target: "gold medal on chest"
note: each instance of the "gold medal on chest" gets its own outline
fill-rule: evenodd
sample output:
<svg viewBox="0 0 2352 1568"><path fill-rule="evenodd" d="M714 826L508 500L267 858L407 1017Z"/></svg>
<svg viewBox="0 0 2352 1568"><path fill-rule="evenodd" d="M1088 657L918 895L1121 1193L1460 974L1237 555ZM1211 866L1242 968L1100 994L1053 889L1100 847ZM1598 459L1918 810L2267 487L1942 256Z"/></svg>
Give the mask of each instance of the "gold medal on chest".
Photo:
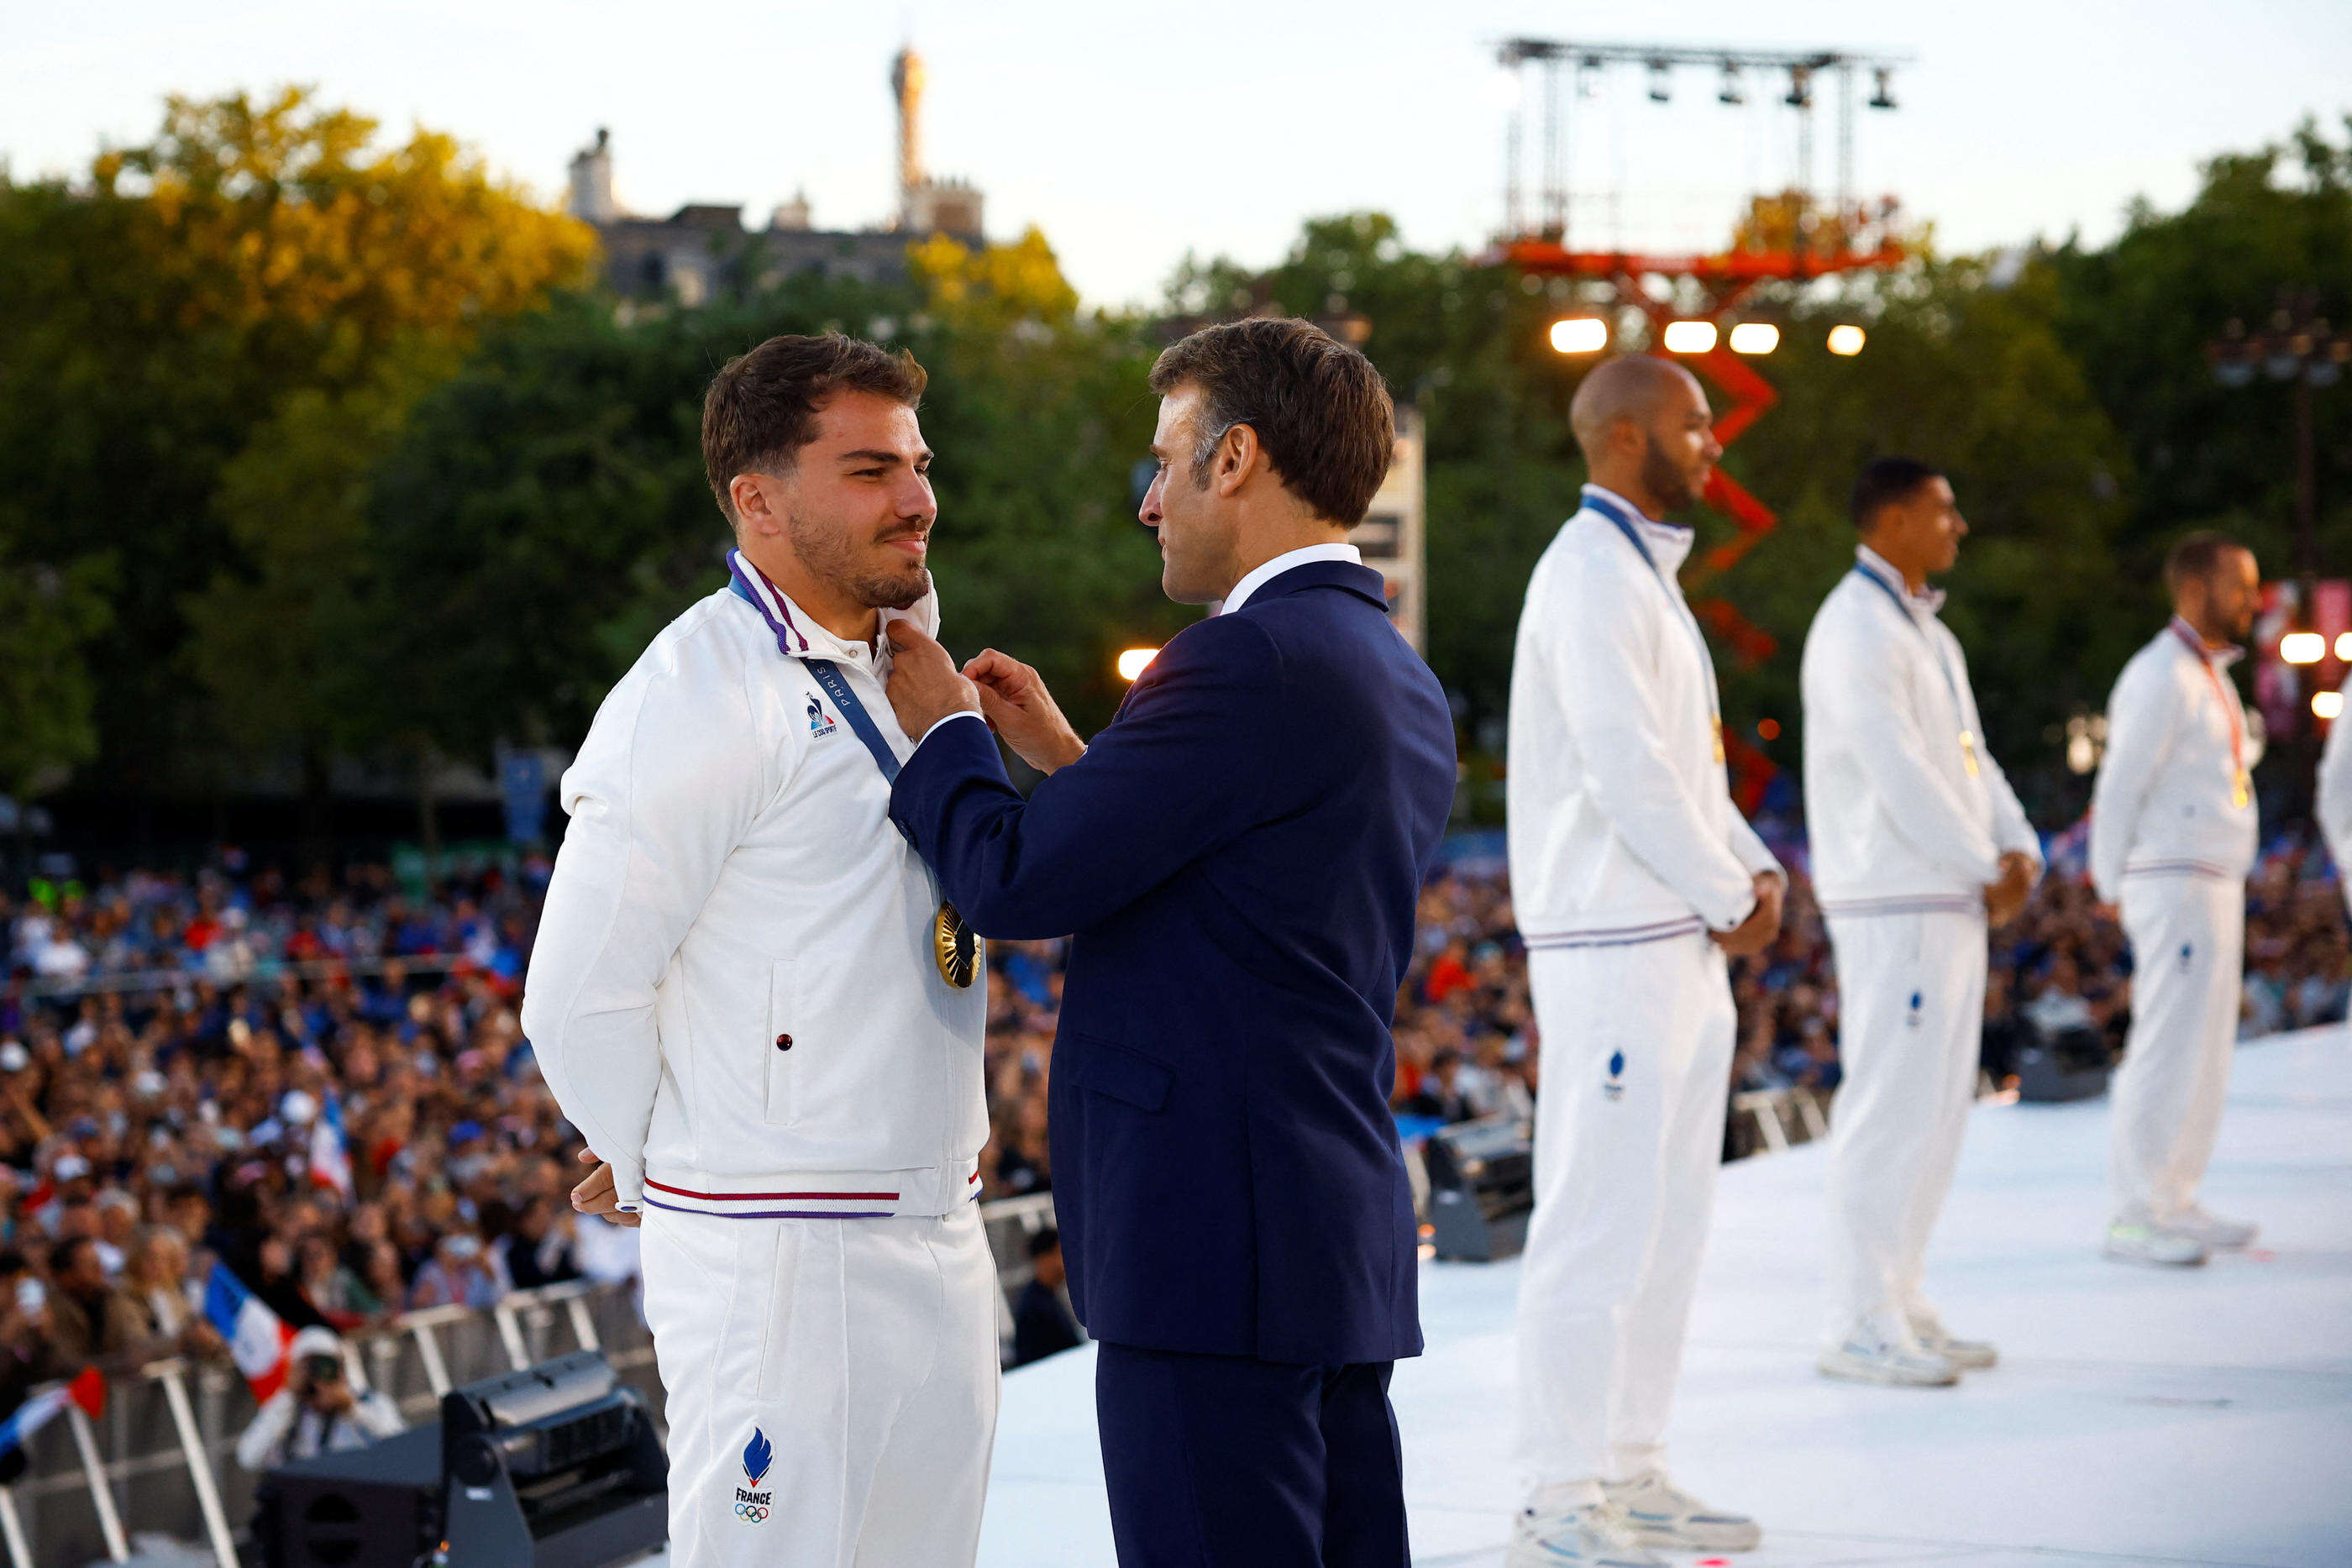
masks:
<svg viewBox="0 0 2352 1568"><path fill-rule="evenodd" d="M933 929L935 963L941 977L952 988L967 988L972 985L982 965L982 942L950 903L942 900L936 914Z"/></svg>

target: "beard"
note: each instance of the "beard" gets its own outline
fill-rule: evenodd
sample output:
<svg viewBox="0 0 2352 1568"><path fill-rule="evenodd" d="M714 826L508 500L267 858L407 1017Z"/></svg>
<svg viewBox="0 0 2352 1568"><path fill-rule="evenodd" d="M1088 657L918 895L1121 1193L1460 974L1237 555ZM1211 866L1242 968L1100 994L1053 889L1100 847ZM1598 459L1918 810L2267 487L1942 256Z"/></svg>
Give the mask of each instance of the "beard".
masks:
<svg viewBox="0 0 2352 1568"><path fill-rule="evenodd" d="M1685 509L1698 500L1698 490L1685 469L1677 465L1655 439L1644 433L1645 451L1643 465L1642 478L1644 487L1669 512Z"/></svg>
<svg viewBox="0 0 2352 1568"><path fill-rule="evenodd" d="M858 562L847 531L814 528L796 517L789 538L793 554L812 577L834 586L864 608L906 610L930 591L932 580L926 565L912 563L898 570L877 571Z"/></svg>

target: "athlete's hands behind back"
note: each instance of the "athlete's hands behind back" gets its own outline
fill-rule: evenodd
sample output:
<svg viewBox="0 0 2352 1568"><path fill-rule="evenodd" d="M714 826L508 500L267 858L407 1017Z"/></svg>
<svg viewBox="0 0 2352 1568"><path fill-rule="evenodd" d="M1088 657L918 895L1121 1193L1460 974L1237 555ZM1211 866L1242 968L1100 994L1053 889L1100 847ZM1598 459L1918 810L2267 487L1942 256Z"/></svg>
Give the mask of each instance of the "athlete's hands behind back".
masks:
<svg viewBox="0 0 2352 1568"><path fill-rule="evenodd" d="M578 1157L582 1161L596 1167L573 1188L571 1196L572 1206L578 1212L598 1216L614 1224L627 1228L637 1228L643 1221L640 1214L619 1210L612 1170L609 1165L600 1161L592 1150L583 1149Z"/></svg>
<svg viewBox="0 0 2352 1568"><path fill-rule="evenodd" d="M1760 954L1778 938L1787 887L1782 876L1774 873L1759 873L1753 878L1756 903L1750 914L1738 925L1727 931L1710 932L1709 936L1733 957Z"/></svg>

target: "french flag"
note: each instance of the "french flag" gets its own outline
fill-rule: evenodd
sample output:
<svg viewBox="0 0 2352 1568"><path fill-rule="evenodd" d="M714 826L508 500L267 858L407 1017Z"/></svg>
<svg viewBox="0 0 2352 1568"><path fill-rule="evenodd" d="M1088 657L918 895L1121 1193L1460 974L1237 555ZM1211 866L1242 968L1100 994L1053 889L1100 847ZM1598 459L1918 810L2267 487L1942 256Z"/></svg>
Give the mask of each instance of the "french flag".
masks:
<svg viewBox="0 0 2352 1568"><path fill-rule="evenodd" d="M106 1383L98 1367L87 1366L68 1384L47 1389L29 1397L0 1423L0 1456L20 1447L70 1403L78 1405L94 1420L102 1415L106 1397Z"/></svg>
<svg viewBox="0 0 2352 1568"><path fill-rule="evenodd" d="M338 1099L327 1096L312 1126L309 1152L310 1176L313 1186L334 1191L347 1203L353 1198L355 1191L351 1160Z"/></svg>
<svg viewBox="0 0 2352 1568"><path fill-rule="evenodd" d="M205 1306L206 1318L226 1343L237 1369L246 1376L257 1401L267 1401L285 1382L289 1360L289 1347L296 1331L250 1291L223 1262L215 1261L207 1283Z"/></svg>

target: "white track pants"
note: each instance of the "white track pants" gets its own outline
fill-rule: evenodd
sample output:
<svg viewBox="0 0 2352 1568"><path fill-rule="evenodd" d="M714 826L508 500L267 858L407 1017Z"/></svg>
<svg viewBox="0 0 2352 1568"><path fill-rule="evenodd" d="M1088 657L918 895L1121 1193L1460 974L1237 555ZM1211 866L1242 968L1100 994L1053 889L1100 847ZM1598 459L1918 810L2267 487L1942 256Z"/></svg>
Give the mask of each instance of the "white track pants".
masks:
<svg viewBox="0 0 2352 1568"><path fill-rule="evenodd" d="M1829 918L1839 997L1841 1082L1832 1106L1827 1339L1837 1344L1865 1322L1889 1335L1904 1333L1906 1316L1931 1311L1921 1291L1926 1250L1952 1180L1978 1080L1988 958L1986 918L1981 912L1937 911Z"/></svg>
<svg viewBox="0 0 2352 1568"><path fill-rule="evenodd" d="M671 1560L676 1568L953 1568L973 1563L992 1450L999 1386L995 1272L976 1205L944 1218L755 1219L648 1210L642 1228L646 1312L667 1400Z"/></svg>
<svg viewBox="0 0 2352 1568"><path fill-rule="evenodd" d="M2244 904L2243 882L2208 877L2141 875L2126 878L2121 900L2123 921L2134 952L2133 1011L2126 1053L2112 1084L2111 1174L2116 1216L2131 1221L2168 1220L2192 1206L2217 1138L2242 1002Z"/></svg>
<svg viewBox="0 0 2352 1568"><path fill-rule="evenodd" d="M1536 1202L1522 1265L1517 1320L1519 1456L1529 1493L1578 1485L1597 1500L1600 1484L1664 1468L1664 1442L1721 1156L1736 1019L1721 948L1696 935L1642 945L1531 952L1529 972L1541 1042L1534 1150Z"/></svg>

